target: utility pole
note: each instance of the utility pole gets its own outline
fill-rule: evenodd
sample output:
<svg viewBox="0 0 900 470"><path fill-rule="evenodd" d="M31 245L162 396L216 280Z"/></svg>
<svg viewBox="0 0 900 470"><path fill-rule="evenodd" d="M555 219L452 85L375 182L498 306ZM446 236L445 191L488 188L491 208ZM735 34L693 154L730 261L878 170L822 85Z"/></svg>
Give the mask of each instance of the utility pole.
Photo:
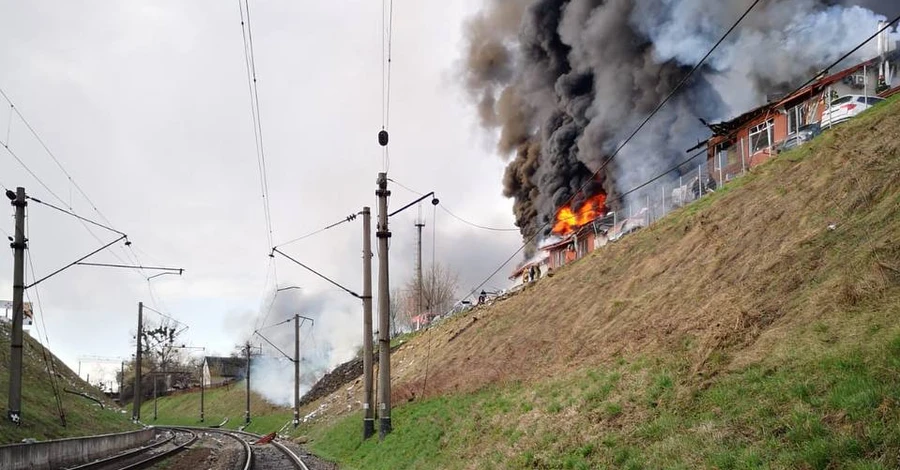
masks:
<svg viewBox="0 0 900 470"><path fill-rule="evenodd" d="M142 396L141 384L142 348L142 336L143 332L142 325L143 303L139 301L138 306L138 322L136 338L135 369L134 403L133 406L132 420L136 422L140 420L140 412Z"/></svg>
<svg viewBox="0 0 900 470"><path fill-rule="evenodd" d="M123 391L125 378L124 374L124 370L125 360L121 361L120 374L118 385L119 405L124 407L124 404L122 394Z"/></svg>
<svg viewBox="0 0 900 470"><path fill-rule="evenodd" d="M417 251L416 264L417 286L417 314L422 321L422 316L424 309L423 275L422 268L422 230L425 225L424 220L421 216L421 210L415 226L417 230Z"/></svg>
<svg viewBox="0 0 900 470"><path fill-rule="evenodd" d="M364 343L363 356L364 378L364 423L363 436L364 440L373 436L375 432L375 409L373 387L373 336L372 313L372 262L371 239L371 215L369 206L362 209L363 223L363 289L362 293L363 311L363 327Z"/></svg>
<svg viewBox="0 0 900 470"><path fill-rule="evenodd" d="M295 325L294 371L295 378L294 383L294 399L293 422L293 426L296 428L299 424L299 410L300 396L299 392L300 386L300 315L295 313L294 320Z"/></svg>
<svg viewBox="0 0 900 470"><path fill-rule="evenodd" d="M249 425L251 419L250 408L250 366L251 348L251 344L249 340L248 340L245 347L246 349L246 371L245 369L246 377L246 400L245 421L245 425Z"/></svg>
<svg viewBox="0 0 900 470"><path fill-rule="evenodd" d="M200 387L201 391L200 400L200 422L204 422L204 382L205 380L204 367L201 363L200 382ZM204 361L205 364L205 358Z"/></svg>
<svg viewBox="0 0 900 470"><path fill-rule="evenodd" d="M387 187L387 174L383 172L378 174L376 196L378 197L379 211L378 229L376 233L379 246L379 302L378 306L379 324L379 383L378 387L379 399L379 412L380 426L379 435L381 440L392 431L391 420L390 347L390 311L389 276L389 255L388 240L391 236L388 226L387 199L391 194Z"/></svg>
<svg viewBox="0 0 900 470"><path fill-rule="evenodd" d="M25 236L25 209L27 205L24 187L18 187L15 193L7 190L6 194L15 208L15 234L13 243L10 245L14 252L13 295L13 318L11 335L10 370L8 404L8 419L18 426L21 421L21 400L23 353L23 328L24 306L23 302L24 290L24 254L27 247L27 240Z"/></svg>
<svg viewBox="0 0 900 470"><path fill-rule="evenodd" d="M154 403L153 401L154 409L154 414L153 418L155 422L157 420L158 404L158 393L157 389L158 375L158 371L154 370L151 375L153 378L153 393Z"/></svg>

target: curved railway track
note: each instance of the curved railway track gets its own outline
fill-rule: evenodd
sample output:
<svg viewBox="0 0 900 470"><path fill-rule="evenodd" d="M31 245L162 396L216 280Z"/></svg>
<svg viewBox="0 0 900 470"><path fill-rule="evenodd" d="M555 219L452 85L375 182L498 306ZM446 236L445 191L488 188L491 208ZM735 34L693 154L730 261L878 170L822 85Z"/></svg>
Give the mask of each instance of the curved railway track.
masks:
<svg viewBox="0 0 900 470"><path fill-rule="evenodd" d="M152 444L120 453L110 457L74 467L69 467L68 470L133 470L147 468L161 461L170 458L198 440L197 433L188 429L168 428L169 436Z"/></svg>
<svg viewBox="0 0 900 470"><path fill-rule="evenodd" d="M208 433L222 434L238 441L244 450L243 456L235 468L242 470L309 470L303 461L291 450L279 442L273 440L269 444L259 445L253 444L262 437L248 432L210 428L165 428L169 429L188 429Z"/></svg>

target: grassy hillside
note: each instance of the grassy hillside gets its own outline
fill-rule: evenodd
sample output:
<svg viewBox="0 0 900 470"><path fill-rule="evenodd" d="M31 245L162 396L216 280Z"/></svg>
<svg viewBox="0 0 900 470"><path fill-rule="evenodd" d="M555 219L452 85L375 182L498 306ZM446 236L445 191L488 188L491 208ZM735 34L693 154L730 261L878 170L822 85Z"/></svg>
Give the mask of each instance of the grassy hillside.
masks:
<svg viewBox="0 0 900 470"><path fill-rule="evenodd" d="M183 393L160 398L157 404L157 420L153 419L154 404L152 398L141 406L141 421L148 424L189 425L194 426L217 425L228 419L225 428L235 429L244 424L244 415L246 407L245 383L241 381L230 385L205 391L204 400L204 409L205 419L202 424L199 419L200 405L200 392ZM251 424L246 430L263 434L277 431L288 422L292 420L293 414L290 409L273 405L256 393L251 393Z"/></svg>
<svg viewBox="0 0 900 470"><path fill-rule="evenodd" d="M0 323L0 406L3 410L0 422L0 445L17 442L25 438L48 439L99 434L136 429L130 422L130 413L123 415L113 402L106 399L102 392L83 381L70 369L47 350L48 359L54 363L67 425L62 427L40 343L25 334L23 384L22 425L17 427L6 421L6 407L8 398L9 376L8 368L10 358L9 327L8 323ZM102 409L94 402L76 395L62 393L63 389L86 393L103 401L106 408Z"/></svg>
<svg viewBox="0 0 900 470"><path fill-rule="evenodd" d="M394 356L394 433L383 442L360 442L361 419L357 411L360 394L358 383L314 404L325 417L301 431L311 434L313 450L352 469L407 468L843 468L876 469L900 468L900 149L900 101L895 99L799 148L776 158L709 197L676 212L650 228L595 253L507 300L453 319L408 341Z"/></svg>

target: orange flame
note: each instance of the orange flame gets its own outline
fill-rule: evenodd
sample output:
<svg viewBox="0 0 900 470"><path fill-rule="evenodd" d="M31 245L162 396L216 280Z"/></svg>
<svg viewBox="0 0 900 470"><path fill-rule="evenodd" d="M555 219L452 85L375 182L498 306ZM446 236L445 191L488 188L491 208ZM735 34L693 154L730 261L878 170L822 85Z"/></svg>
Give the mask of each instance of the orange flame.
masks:
<svg viewBox="0 0 900 470"><path fill-rule="evenodd" d="M606 208L605 204L606 198L605 194L601 193L588 199L576 210L570 205L564 206L558 210L555 224L552 231L555 235L565 236L571 234L582 226L587 224L606 213Z"/></svg>

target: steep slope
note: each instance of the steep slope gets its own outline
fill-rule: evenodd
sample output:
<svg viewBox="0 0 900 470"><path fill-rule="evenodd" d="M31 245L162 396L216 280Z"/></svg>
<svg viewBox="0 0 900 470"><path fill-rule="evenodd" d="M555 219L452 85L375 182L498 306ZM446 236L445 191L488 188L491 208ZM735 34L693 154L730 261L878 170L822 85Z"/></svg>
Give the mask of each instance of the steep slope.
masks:
<svg viewBox="0 0 900 470"><path fill-rule="evenodd" d="M200 422L199 417L201 393L195 390L158 398L156 418L154 420L154 401L150 398L141 406L141 421L149 425L157 424L202 426L218 425L224 422L223 428L235 429L245 424L246 396L245 382L241 381L224 386L208 389L204 392L204 422ZM251 392L251 424L246 430L263 434L279 430L292 419L294 413L288 408L271 404L255 392Z"/></svg>
<svg viewBox="0 0 900 470"><path fill-rule="evenodd" d="M359 414L332 419L360 406L360 386L358 382L308 407L326 417L305 430L316 437L313 448L354 468L595 468L599 466L663 468L825 468L830 467L889 468L900 466L900 206L900 101L895 99L799 148L776 158L710 196L676 212L650 228L599 251L499 303L450 320L410 340L393 357L394 432L384 444L359 443Z"/></svg>
<svg viewBox="0 0 900 470"><path fill-rule="evenodd" d="M9 340L10 332L8 323L0 323L0 402L4 413L0 422L0 445L16 442L26 438L48 439L99 434L136 429L130 422L130 414L125 414L99 390L86 383L48 350L44 350L36 340L25 333L22 407L23 417L22 425L18 427L11 425L5 416L8 397L10 346ZM51 360L54 368L67 425L62 426L48 371L48 364ZM104 409L94 402L80 396L66 393L62 390L85 393L104 402Z"/></svg>

